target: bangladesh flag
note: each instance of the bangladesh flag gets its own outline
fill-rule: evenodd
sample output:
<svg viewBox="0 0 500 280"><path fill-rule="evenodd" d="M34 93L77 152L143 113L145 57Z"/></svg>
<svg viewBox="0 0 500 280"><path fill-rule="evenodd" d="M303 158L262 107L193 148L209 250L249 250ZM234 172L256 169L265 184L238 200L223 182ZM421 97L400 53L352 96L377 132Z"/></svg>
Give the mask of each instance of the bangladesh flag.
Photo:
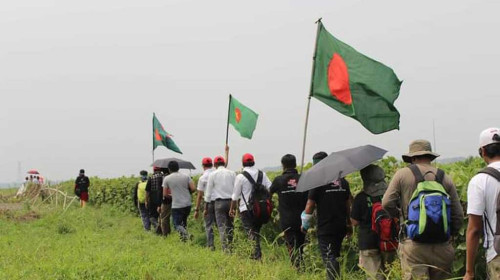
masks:
<svg viewBox="0 0 500 280"><path fill-rule="evenodd" d="M239 132L241 136L246 138L251 139L256 126L257 120L259 115L253 111L249 108L245 106L237 100L234 97L230 96L229 113L228 120L230 124L232 124L235 129Z"/></svg>
<svg viewBox="0 0 500 280"><path fill-rule="evenodd" d="M175 152L182 154L182 153L171 137L173 136L166 132L161 124L154 114L153 115L153 151L158 146L164 146L169 149Z"/></svg>
<svg viewBox="0 0 500 280"><path fill-rule="evenodd" d="M358 52L348 45L342 42L330 34L319 21L312 82L311 89L311 95L341 113L357 120L367 129L374 134L378 134L399 128L400 114L393 105L399 94L401 83L392 69Z"/></svg>

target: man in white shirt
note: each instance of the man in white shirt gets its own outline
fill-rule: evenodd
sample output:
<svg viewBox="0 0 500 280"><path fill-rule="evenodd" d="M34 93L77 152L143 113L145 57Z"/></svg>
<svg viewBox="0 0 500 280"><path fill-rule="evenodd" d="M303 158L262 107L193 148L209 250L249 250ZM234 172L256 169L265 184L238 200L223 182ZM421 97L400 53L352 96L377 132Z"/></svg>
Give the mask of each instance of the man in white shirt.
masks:
<svg viewBox="0 0 500 280"><path fill-rule="evenodd" d="M234 228L233 217L229 216L229 212L230 208L234 185L236 175L234 171L230 170L225 167L225 159L221 156L214 157L214 163L216 170L210 174L205 195L205 201L207 206L210 201L213 201L214 210L215 214L215 218L219 232L223 251L230 252L230 245L233 239L233 232ZM204 215L207 215L208 209L206 205Z"/></svg>
<svg viewBox="0 0 500 280"><path fill-rule="evenodd" d="M252 258L257 260L261 259L260 236L260 230L263 225L253 221L251 213L249 213L247 205L251 198L253 186L243 174L236 175L233 193L232 194L232 200L230 210L230 216L235 217L236 207L239 199L239 204L240 218L244 228L248 235L250 240L255 243ZM248 153L243 155L242 160L243 167L243 172L247 172L257 183L259 173L263 172L262 183L268 190L271 186L271 182L265 173L254 167L255 163L254 156Z"/></svg>
<svg viewBox="0 0 500 280"><path fill-rule="evenodd" d="M484 240L486 251L486 257L489 279L500 279L500 257L494 247L494 237L497 226L497 217L496 213L497 199L500 192L500 182L489 174L479 173L470 180L468 187L468 205L467 212L469 219L466 237L466 273L463 279L474 279L476 253L478 251L480 235L483 233L486 236ZM490 167L500 171L500 128L490 128L481 132L480 137L479 154L488 165Z"/></svg>
<svg viewBox="0 0 500 280"><path fill-rule="evenodd" d="M198 181L197 190L197 196L196 205L194 213L194 218L198 219L199 215L200 205L205 193L208 182L208 178L210 174L214 171L212 160L209 156L202 159L202 164L204 171L200 177ZM205 228L207 237L207 245L212 251L215 250L214 243L214 234L212 226L215 224L215 217L214 206L212 201L205 204L208 210L206 215L204 215Z"/></svg>

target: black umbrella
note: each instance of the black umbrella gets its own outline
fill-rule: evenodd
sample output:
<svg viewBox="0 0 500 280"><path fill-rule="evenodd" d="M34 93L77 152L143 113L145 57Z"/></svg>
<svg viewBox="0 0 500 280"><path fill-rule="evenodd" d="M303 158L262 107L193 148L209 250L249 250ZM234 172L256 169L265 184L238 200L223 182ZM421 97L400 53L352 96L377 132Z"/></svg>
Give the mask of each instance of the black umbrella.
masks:
<svg viewBox="0 0 500 280"><path fill-rule="evenodd" d="M298 182L297 191L305 191L325 185L335 180L345 176L351 173L362 169L377 160L382 158L387 151L371 145L366 145L355 148L348 149L332 153L310 169L302 174Z"/></svg>
<svg viewBox="0 0 500 280"><path fill-rule="evenodd" d="M164 168L168 168L168 166L169 162L174 161L178 162L180 170L181 169L196 169L192 163L188 161L183 160L176 158L165 158L163 159L158 159L154 161L153 166Z"/></svg>

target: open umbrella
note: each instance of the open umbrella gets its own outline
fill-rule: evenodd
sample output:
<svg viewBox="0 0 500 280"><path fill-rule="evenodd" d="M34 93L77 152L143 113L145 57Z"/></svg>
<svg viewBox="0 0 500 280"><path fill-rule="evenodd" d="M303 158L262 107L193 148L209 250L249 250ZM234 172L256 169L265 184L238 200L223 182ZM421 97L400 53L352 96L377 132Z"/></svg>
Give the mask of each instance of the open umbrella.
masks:
<svg viewBox="0 0 500 280"><path fill-rule="evenodd" d="M39 172L37 170L33 169L30 170L26 173L31 174L39 174Z"/></svg>
<svg viewBox="0 0 500 280"><path fill-rule="evenodd" d="M366 145L332 153L310 169L302 174L298 182L297 191L301 191L301 192L325 185L335 180L345 176L351 173L362 169L377 160L382 158L387 151L383 149L370 145Z"/></svg>
<svg viewBox="0 0 500 280"><path fill-rule="evenodd" d="M153 166L164 168L168 168L168 166L169 162L173 161L177 161L180 169L196 169L192 163L188 161L183 160L176 158L166 158L162 159L158 159L154 161Z"/></svg>

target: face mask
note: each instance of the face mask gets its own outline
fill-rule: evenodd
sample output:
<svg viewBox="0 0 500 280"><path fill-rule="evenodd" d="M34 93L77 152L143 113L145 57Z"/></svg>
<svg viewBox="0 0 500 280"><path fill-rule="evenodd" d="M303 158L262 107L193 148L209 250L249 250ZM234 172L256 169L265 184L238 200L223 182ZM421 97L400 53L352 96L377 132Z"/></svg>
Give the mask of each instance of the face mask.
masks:
<svg viewBox="0 0 500 280"><path fill-rule="evenodd" d="M141 178L144 182L145 181L147 180L147 176L141 176Z"/></svg>

